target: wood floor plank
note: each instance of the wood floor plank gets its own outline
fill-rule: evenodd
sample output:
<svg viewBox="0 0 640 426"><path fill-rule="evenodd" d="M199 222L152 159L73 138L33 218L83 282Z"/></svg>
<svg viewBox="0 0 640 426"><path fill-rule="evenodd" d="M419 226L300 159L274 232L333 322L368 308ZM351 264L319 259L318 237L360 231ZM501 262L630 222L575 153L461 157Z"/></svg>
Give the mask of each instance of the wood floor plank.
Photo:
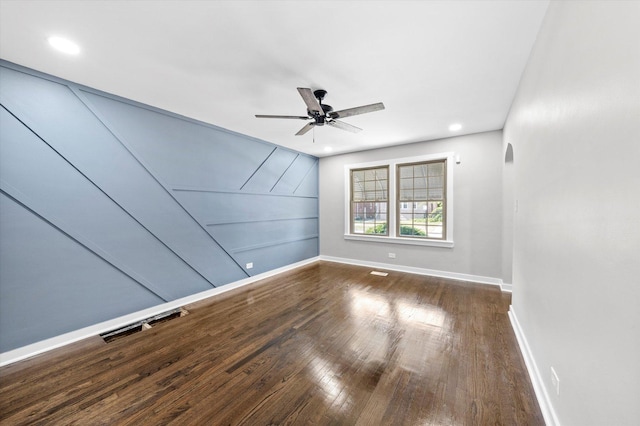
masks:
<svg viewBox="0 0 640 426"><path fill-rule="evenodd" d="M494 287L390 271L387 277L369 275L369 268L325 262L318 262L186 307L189 315L158 324L149 329L106 344L96 337L0 369L0 425L71 424L167 425L210 424L257 425L268 424L367 425L377 424L420 425L496 424L501 425L544 425L507 313L511 298Z"/></svg>

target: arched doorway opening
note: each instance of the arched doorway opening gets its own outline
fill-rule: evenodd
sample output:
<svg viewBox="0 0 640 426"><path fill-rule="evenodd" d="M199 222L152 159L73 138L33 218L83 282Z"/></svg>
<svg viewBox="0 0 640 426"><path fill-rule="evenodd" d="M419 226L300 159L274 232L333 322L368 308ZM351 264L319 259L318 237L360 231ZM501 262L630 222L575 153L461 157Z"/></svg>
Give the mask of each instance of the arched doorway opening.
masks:
<svg viewBox="0 0 640 426"><path fill-rule="evenodd" d="M513 282L513 244L514 226L515 204L514 187L515 183L514 168L514 153L512 144L508 142L505 152L503 170L503 205L502 248L502 279L504 284L511 285Z"/></svg>

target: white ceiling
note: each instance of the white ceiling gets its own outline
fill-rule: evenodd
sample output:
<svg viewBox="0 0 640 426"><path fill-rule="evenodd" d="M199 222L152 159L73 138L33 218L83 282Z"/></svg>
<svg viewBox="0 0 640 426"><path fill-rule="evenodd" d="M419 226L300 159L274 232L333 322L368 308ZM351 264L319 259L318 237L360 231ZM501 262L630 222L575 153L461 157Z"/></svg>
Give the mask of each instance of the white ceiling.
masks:
<svg viewBox="0 0 640 426"><path fill-rule="evenodd" d="M0 6L0 57L28 67L193 118L317 156L326 156L325 147L333 147L332 154L452 136L447 126L458 121L464 126L456 135L502 129L523 70L549 1L167 1L0 1ZM305 123L300 120L255 119L254 114L306 115L306 108L296 87L322 88L329 92L324 101L338 110L383 101L387 109L342 120L365 129L356 135L326 126L302 136L293 136ZM50 35L61 35L76 41L82 49L78 56L67 56L51 49L46 41Z"/></svg>

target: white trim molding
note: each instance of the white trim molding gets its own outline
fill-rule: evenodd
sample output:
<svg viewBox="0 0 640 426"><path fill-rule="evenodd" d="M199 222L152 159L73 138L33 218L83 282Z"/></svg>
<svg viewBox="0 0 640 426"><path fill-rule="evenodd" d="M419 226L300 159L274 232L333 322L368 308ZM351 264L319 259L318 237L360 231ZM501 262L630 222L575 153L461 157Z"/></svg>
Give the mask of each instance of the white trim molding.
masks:
<svg viewBox="0 0 640 426"><path fill-rule="evenodd" d="M372 241L384 243L399 244L412 245L427 246L440 247L453 248L455 243L451 240L431 240L406 237L400 237L380 236L372 235L350 234L344 234L344 239L347 240Z"/></svg>
<svg viewBox="0 0 640 426"><path fill-rule="evenodd" d="M547 426L562 426L554 409L538 367L523 330L517 318L513 305L511 305L508 314L513 329L521 352L523 356L536 397Z"/></svg>
<svg viewBox="0 0 640 426"><path fill-rule="evenodd" d="M269 271L222 286L195 294L136 312L73 331L5 352L0 354L0 367L23 360L30 357L91 337L115 330L170 310L174 309L242 287L275 275L295 269L318 261L320 257L313 257L302 261Z"/></svg>
<svg viewBox="0 0 640 426"><path fill-rule="evenodd" d="M512 293L513 285L508 283L501 282L500 287L503 292Z"/></svg>
<svg viewBox="0 0 640 426"><path fill-rule="evenodd" d="M424 275L451 279L476 283L493 285L502 288L502 280L498 278L489 277L452 272L407 266L374 262L320 255L318 260L361 266L365 266L374 268L408 273L420 275Z"/></svg>

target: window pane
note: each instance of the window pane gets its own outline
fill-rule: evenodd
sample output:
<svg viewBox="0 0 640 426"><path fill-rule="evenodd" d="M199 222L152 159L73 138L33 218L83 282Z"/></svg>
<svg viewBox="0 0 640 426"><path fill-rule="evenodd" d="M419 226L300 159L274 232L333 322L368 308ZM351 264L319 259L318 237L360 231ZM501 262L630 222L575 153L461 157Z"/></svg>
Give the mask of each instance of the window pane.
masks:
<svg viewBox="0 0 640 426"><path fill-rule="evenodd" d="M427 188L427 182L426 178L414 178L414 182L413 183L415 188Z"/></svg>
<svg viewBox="0 0 640 426"><path fill-rule="evenodd" d="M426 236L425 227L424 225L416 224L412 225L410 224L400 225L399 233L401 236L424 237Z"/></svg>
<svg viewBox="0 0 640 426"><path fill-rule="evenodd" d="M428 164L428 176L443 176L444 174L444 162L436 162L438 163L434 163Z"/></svg>
<svg viewBox="0 0 640 426"><path fill-rule="evenodd" d="M430 188L428 191L428 199L433 200L439 200L443 199L443 188Z"/></svg>
<svg viewBox="0 0 640 426"><path fill-rule="evenodd" d="M375 180L375 173L376 173L375 169L369 169L364 171L364 179L367 181L371 181Z"/></svg>
<svg viewBox="0 0 640 426"><path fill-rule="evenodd" d="M436 176L432 177L429 177L428 180L429 184L429 187L443 187L444 185L444 176Z"/></svg>
<svg viewBox="0 0 640 426"><path fill-rule="evenodd" d="M398 236L417 238L444 238L444 222L443 211L445 188L445 160L440 161L417 164L398 165L396 173L398 174L399 188L397 211L399 216L396 226Z"/></svg>
<svg viewBox="0 0 640 426"><path fill-rule="evenodd" d="M441 226L434 226L436 225L429 224L428 228L427 235L430 238L443 238L443 227Z"/></svg>
<svg viewBox="0 0 640 426"><path fill-rule="evenodd" d="M351 209L353 222L352 223L352 228L351 233L364 233L364 225L365 221L364 216L364 203L352 203L352 207Z"/></svg>
<svg viewBox="0 0 640 426"><path fill-rule="evenodd" d="M428 214L427 216L427 220L429 224L433 224L442 225L443 219L443 209L441 201L437 203L433 202L428 202L427 205L427 210Z"/></svg>
<svg viewBox="0 0 640 426"><path fill-rule="evenodd" d="M414 178L415 177L423 177L427 176L427 167L424 163L423 165L417 165L413 167Z"/></svg>
<svg viewBox="0 0 640 426"><path fill-rule="evenodd" d="M411 178L401 178L400 181L400 189L412 189L413 187L413 179Z"/></svg>
<svg viewBox="0 0 640 426"><path fill-rule="evenodd" d="M400 177L403 178L412 178L413 176L413 168L409 166L399 166L400 173Z"/></svg>
<svg viewBox="0 0 640 426"><path fill-rule="evenodd" d="M365 194L365 199L371 201L375 201L376 199L376 191L366 191Z"/></svg>
<svg viewBox="0 0 640 426"><path fill-rule="evenodd" d="M425 202L417 202L415 203L414 204L414 214L417 215L422 215L424 218L427 213L427 203Z"/></svg>
<svg viewBox="0 0 640 426"><path fill-rule="evenodd" d="M351 233L360 234L369 234L388 235L387 225L388 173L387 167L371 169L352 170L351 175L352 179L351 204Z"/></svg>
<svg viewBox="0 0 640 426"><path fill-rule="evenodd" d="M411 190L402 190L401 188L399 199L402 200L412 200L413 198L413 191Z"/></svg>
<svg viewBox="0 0 640 426"><path fill-rule="evenodd" d="M352 175L354 182L358 181L360 182L364 181L364 171L354 171L353 170Z"/></svg>
<svg viewBox="0 0 640 426"><path fill-rule="evenodd" d="M379 182L378 180L377 191L384 197L380 199L386 200L387 199L387 195L388 181L386 180L380 180Z"/></svg>
<svg viewBox="0 0 640 426"><path fill-rule="evenodd" d="M426 224L422 223L414 223L413 228L411 231L412 235L426 237L427 235L427 228Z"/></svg>
<svg viewBox="0 0 640 426"><path fill-rule="evenodd" d="M429 224L440 225L442 224L442 213L432 213L428 215L428 222Z"/></svg>
<svg viewBox="0 0 640 426"><path fill-rule="evenodd" d="M427 200L427 190L425 189L415 189L414 192L413 198L416 200Z"/></svg>
<svg viewBox="0 0 640 426"><path fill-rule="evenodd" d="M366 234L379 235L387 235L387 230L386 223L380 223L376 224L371 224L374 226L368 226L366 230Z"/></svg>

